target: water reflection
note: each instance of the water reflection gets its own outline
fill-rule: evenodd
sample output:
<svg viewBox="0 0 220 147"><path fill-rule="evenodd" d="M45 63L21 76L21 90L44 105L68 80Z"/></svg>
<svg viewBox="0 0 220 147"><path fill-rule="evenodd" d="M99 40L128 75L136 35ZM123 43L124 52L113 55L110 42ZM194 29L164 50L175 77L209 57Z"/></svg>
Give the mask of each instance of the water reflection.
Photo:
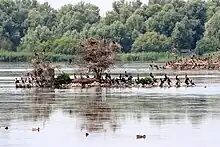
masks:
<svg viewBox="0 0 220 147"><path fill-rule="evenodd" d="M51 114L56 111L61 109L63 113L76 118L82 120L79 129L85 129L91 132L100 132L107 131L109 126L114 132L120 125L124 121L131 118L140 122L145 118L148 118L151 124L160 126L175 122L176 123L187 120L191 122L191 124L200 124L211 115L219 118L220 99L216 98L211 99L207 96L191 96L186 97L181 95L173 97L174 96L154 96L153 94L139 95L117 95L118 92L110 89L102 88L95 88L91 89L80 89L66 90L42 89L35 89L21 90L20 92L9 98L6 93L0 102L0 119L7 125L12 119L18 120L22 119L25 121L42 121L49 120Z"/></svg>
<svg viewBox="0 0 220 147"><path fill-rule="evenodd" d="M113 131L117 129L120 124L124 124L122 122L131 118L140 122L144 119L148 118L151 124L160 126L172 123L176 123L185 121L189 120L191 124L201 124L203 120L207 118L210 113L216 113L216 110L219 114L219 106L215 105L220 101L217 99L212 99L212 101L209 100L209 97L200 95L194 96L190 96L186 97L182 95L176 96L154 96L153 94L141 95L119 95L116 91L108 89L95 88L90 90L86 89L82 89L69 90L69 94L73 93L74 97L69 103L65 102L68 105L63 105L63 108L66 113L71 112L71 115L75 116L79 119L83 120L83 123L81 125L83 129L87 129L90 131L106 131L106 124L111 126Z"/></svg>
<svg viewBox="0 0 220 147"><path fill-rule="evenodd" d="M157 94L148 92L146 93L135 93L126 89L90 88L92 89L67 89L63 90L45 89L26 89L20 90L18 89L0 90L0 95L2 98L0 101L0 118L1 126L9 126L9 132L10 130L13 136L13 130L20 130L20 134L28 126L31 133L31 127L38 127L45 128L41 131L47 132L47 135L51 134L55 130L60 131L64 133L69 131L70 135L74 135L70 132L79 132L83 134L86 132L98 134L107 134L107 136L111 136L113 134L120 138L124 135L130 135L135 137L137 131L149 129L148 134L151 134L152 128L163 129L170 125L180 126L184 126L188 131L194 128L201 129L204 124L220 119L220 102L219 95L186 95L182 94L176 95L171 95L163 93ZM193 128L189 129L184 125L190 124ZM22 135L18 137L22 140ZM72 131L68 129L72 127ZM7 135L7 139L11 138ZM158 132L158 134L163 135Z"/></svg>
<svg viewBox="0 0 220 147"><path fill-rule="evenodd" d="M8 98L7 93L3 95L1 102L0 109L1 116L0 116L2 121L6 122L8 120L18 119L19 120L21 119L25 121L38 121L48 119L50 115L52 112L51 106L55 100L55 94L54 90L50 89L26 89L28 90L23 90L18 94L9 97Z"/></svg>
<svg viewBox="0 0 220 147"><path fill-rule="evenodd" d="M28 108L29 110L27 114L29 116L24 116L24 119L28 121L32 120L35 121L39 121L41 120L45 121L49 119L50 115L52 112L52 105L54 104L55 100L55 90L53 89L33 89L31 90L27 92L29 93L25 93L24 91L24 96L22 97L26 98L27 102L28 100L30 104L29 103Z"/></svg>

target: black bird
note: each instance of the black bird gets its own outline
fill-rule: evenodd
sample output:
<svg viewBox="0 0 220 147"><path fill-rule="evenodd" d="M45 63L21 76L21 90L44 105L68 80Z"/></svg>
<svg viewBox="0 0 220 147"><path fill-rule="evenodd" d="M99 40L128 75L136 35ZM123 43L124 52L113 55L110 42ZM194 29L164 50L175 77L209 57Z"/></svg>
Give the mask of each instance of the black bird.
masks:
<svg viewBox="0 0 220 147"><path fill-rule="evenodd" d="M185 83L188 87L190 81L186 73L185 78Z"/></svg>
<svg viewBox="0 0 220 147"><path fill-rule="evenodd" d="M159 69L158 65L154 65L154 66L158 71Z"/></svg>
<svg viewBox="0 0 220 147"><path fill-rule="evenodd" d="M163 76L165 76L164 81L167 81L168 78L166 74Z"/></svg>
<svg viewBox="0 0 220 147"><path fill-rule="evenodd" d="M128 77L128 75L126 71L125 72L125 77Z"/></svg>
<svg viewBox="0 0 220 147"><path fill-rule="evenodd" d="M20 82L19 81L16 77L15 82L16 84Z"/></svg>
<svg viewBox="0 0 220 147"><path fill-rule="evenodd" d="M120 73L119 78L121 81L122 77L122 74Z"/></svg>
<svg viewBox="0 0 220 147"><path fill-rule="evenodd" d="M172 80L171 82L170 78L166 79L168 80L167 83L168 81L168 86L171 87Z"/></svg>
<svg viewBox="0 0 220 147"><path fill-rule="evenodd" d="M130 76L128 77L128 81L132 81L132 78L134 77Z"/></svg>
<svg viewBox="0 0 220 147"><path fill-rule="evenodd" d="M150 77L152 78L154 83L157 83L157 81L154 77L152 73L150 73Z"/></svg>
<svg viewBox="0 0 220 147"><path fill-rule="evenodd" d="M80 78L83 79L83 76L81 72L80 74Z"/></svg>
<svg viewBox="0 0 220 147"><path fill-rule="evenodd" d="M169 77L165 74L164 83L166 80L168 84L170 87L172 82Z"/></svg>
<svg viewBox="0 0 220 147"><path fill-rule="evenodd" d="M181 84L180 78L179 80L178 75L176 75L176 85L175 83L176 87L180 87L180 82Z"/></svg>
<svg viewBox="0 0 220 147"><path fill-rule="evenodd" d="M120 85L119 80L120 79L116 79L115 82L118 84L116 85Z"/></svg>
<svg viewBox="0 0 220 147"><path fill-rule="evenodd" d="M6 127L4 128L7 130L10 128Z"/></svg>
<svg viewBox="0 0 220 147"><path fill-rule="evenodd" d="M75 74L74 72L74 79L78 79L77 78Z"/></svg>
<svg viewBox="0 0 220 147"><path fill-rule="evenodd" d="M73 63L72 62L72 59L69 59L69 64Z"/></svg>
<svg viewBox="0 0 220 147"><path fill-rule="evenodd" d="M160 82L159 87L161 87L162 88L165 81L161 78L160 77Z"/></svg>
<svg viewBox="0 0 220 147"><path fill-rule="evenodd" d="M86 137L90 136L89 135L89 133L86 133Z"/></svg>
<svg viewBox="0 0 220 147"><path fill-rule="evenodd" d="M180 78L179 80L178 75L176 75L176 80L179 81L180 81Z"/></svg>
<svg viewBox="0 0 220 147"><path fill-rule="evenodd" d="M190 81L191 85L194 86L195 86L195 84L191 79Z"/></svg>
<svg viewBox="0 0 220 147"><path fill-rule="evenodd" d="M154 77L152 73L150 73L150 76L153 80L154 78Z"/></svg>
<svg viewBox="0 0 220 147"><path fill-rule="evenodd" d="M139 74L137 74L137 78L136 82L138 85L140 81Z"/></svg>

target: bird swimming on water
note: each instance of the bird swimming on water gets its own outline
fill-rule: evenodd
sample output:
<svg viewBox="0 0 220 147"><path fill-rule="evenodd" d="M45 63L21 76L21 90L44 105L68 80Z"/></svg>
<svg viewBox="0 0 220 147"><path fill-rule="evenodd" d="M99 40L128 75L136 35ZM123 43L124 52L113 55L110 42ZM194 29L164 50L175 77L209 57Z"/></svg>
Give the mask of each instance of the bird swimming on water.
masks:
<svg viewBox="0 0 220 147"><path fill-rule="evenodd" d="M37 128L32 128L32 131L38 131L39 133L40 129L39 127Z"/></svg>

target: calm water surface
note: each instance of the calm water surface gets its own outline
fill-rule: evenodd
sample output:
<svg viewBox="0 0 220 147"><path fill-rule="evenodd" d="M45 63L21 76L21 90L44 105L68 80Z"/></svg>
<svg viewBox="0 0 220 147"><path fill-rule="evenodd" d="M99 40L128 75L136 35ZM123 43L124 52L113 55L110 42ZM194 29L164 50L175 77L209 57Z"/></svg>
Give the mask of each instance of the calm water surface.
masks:
<svg viewBox="0 0 220 147"><path fill-rule="evenodd" d="M158 78L165 72L173 77L177 74L180 74L182 78L186 72L197 83L197 87L191 88L171 88L162 89L158 88L148 89L139 88L127 89L110 89L102 88L80 89L67 89L63 90L53 89L15 89L13 83L15 78L31 68L26 64L18 64L0 63L0 127L0 146L15 147L71 147L76 146L83 147L92 146L101 147L106 146L113 147L127 146L174 147L219 147L220 125L220 75L218 71L183 71L179 72L173 71L152 71L148 68L148 64L138 63L126 64L118 66L110 71L115 75L125 70L134 75L140 72L142 76L146 76L150 72L154 72ZM60 70L56 73L63 71L70 73L75 72L76 68L62 65ZM136 140L136 134L147 134L146 140ZM40 132L32 132L32 128L36 128L40 127ZM85 135L86 131L90 134L86 139ZM5 125L9 127L9 131L4 129Z"/></svg>

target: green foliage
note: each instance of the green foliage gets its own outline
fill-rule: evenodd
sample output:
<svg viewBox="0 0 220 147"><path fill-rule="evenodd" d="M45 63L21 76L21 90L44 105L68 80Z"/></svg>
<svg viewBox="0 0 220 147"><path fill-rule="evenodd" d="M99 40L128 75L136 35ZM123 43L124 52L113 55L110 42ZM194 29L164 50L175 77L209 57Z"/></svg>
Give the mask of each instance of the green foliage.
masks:
<svg viewBox="0 0 220 147"><path fill-rule="evenodd" d="M173 43L177 46L178 49L191 49L191 47L193 40L193 31L190 25L191 25L191 21L187 18L189 17L183 17L185 18L181 21L176 23L176 25L174 29L172 39Z"/></svg>
<svg viewBox="0 0 220 147"><path fill-rule="evenodd" d="M165 36L155 32L147 32L144 34L139 36L135 41L132 48L132 51L137 52L165 52L170 50L171 48L170 39Z"/></svg>
<svg viewBox="0 0 220 147"><path fill-rule="evenodd" d="M55 86L60 86L64 84L70 84L72 81L69 75L65 73L62 73L60 76L59 74L55 80Z"/></svg>
<svg viewBox="0 0 220 147"><path fill-rule="evenodd" d="M200 54L203 54L207 52L212 52L216 51L217 47L218 47L219 43L215 38L211 37L212 38L204 38L198 42L196 49Z"/></svg>
<svg viewBox="0 0 220 147"><path fill-rule="evenodd" d="M220 10L216 12L211 19L207 22L206 27L205 36L203 37L209 37L207 38L212 37L213 37L217 39L219 42L220 40L220 31L219 33L220 27Z"/></svg>
<svg viewBox="0 0 220 147"><path fill-rule="evenodd" d="M204 53L209 52L216 51L216 49L220 47L220 31L219 33L220 27L220 10L218 11L217 11L207 23L206 26L206 30L204 34L204 36L197 44L196 50L203 54Z"/></svg>
<svg viewBox="0 0 220 147"><path fill-rule="evenodd" d="M153 82L152 78L148 77L144 78L141 78L139 82L140 83L143 85L146 84L148 85L153 83Z"/></svg>
<svg viewBox="0 0 220 147"><path fill-rule="evenodd" d="M174 10L174 9L165 8L166 5L163 7L168 10L164 11L163 10L159 12L155 15L147 20L146 23L146 30L151 31L160 32L158 33L163 34L169 37L171 36L176 23L180 21L182 19L182 15Z"/></svg>
<svg viewBox="0 0 220 147"><path fill-rule="evenodd" d="M14 58L14 52L17 52L17 56L23 56L24 52L32 53L35 50L40 50L45 49L50 55L50 59L54 60L62 58L63 59L76 54L80 41L91 37L99 39L107 38L116 41L122 45L121 49L122 53L143 52L171 52L171 44L175 46L178 50L185 49L197 50L203 53L207 52L214 51L216 46L219 47L220 37L219 31L220 29L220 4L219 0L191 0L187 1L183 0L149 0L149 4L144 4L139 0L129 1L121 0L113 2L112 6L112 10L107 12L105 16L101 17L99 13L99 8L93 4L82 2L76 3L75 5L69 4L64 6L57 10L53 8L46 2L41 4L34 0L0 0L0 46L3 50L0 52L13 51L9 56ZM8 60L7 53L3 53L1 56ZM125 58L137 58L127 54ZM19 57L19 60L27 58Z"/></svg>
<svg viewBox="0 0 220 147"><path fill-rule="evenodd" d="M26 62L30 61L30 57L32 56L32 53L26 52L10 52L3 50L5 49L0 49L0 61L5 62ZM56 62L67 61L72 58L72 55L59 54L55 54L51 52L49 52L45 54L45 60L47 61Z"/></svg>

